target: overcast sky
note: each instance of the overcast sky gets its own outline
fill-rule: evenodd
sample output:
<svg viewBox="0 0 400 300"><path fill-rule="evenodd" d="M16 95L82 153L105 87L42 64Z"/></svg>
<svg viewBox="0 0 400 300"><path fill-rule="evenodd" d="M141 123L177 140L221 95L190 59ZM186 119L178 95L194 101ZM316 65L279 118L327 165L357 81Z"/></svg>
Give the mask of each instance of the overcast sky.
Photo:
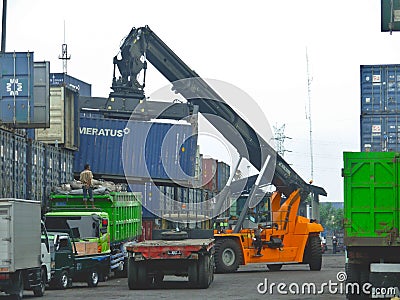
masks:
<svg viewBox="0 0 400 300"><path fill-rule="evenodd" d="M312 79L311 90L311 112L313 144L314 183L326 189L329 201L343 201L343 191L341 173L343 151L360 151L360 85L359 70L361 64L391 64L400 63L400 43L399 34L380 33L380 0L348 0L326 1L321 0L251 1L139 1L13 0L8 2L7 37L6 51L34 51L34 61L51 61L51 72L62 72L62 63L58 58L64 38L64 20L66 25L65 37L71 59L68 63L68 74L92 84L92 96L107 97L110 91L113 67L112 59L118 53L120 42L129 32L131 28L147 25L185 62L201 76L226 81L245 91L259 104L271 125L286 126L285 134L292 139L285 141L285 148L290 151L283 156L305 180L311 179L310 161L309 122L305 115L308 105L306 49L308 49L309 75ZM148 95L168 82L154 69L149 69L146 81Z"/></svg>

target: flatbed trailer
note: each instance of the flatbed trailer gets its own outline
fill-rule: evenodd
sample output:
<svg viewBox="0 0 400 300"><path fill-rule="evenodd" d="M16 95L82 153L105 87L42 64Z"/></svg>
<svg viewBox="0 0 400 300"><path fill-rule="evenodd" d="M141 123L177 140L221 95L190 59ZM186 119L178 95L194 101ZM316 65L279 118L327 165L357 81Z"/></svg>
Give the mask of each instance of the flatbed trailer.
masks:
<svg viewBox="0 0 400 300"><path fill-rule="evenodd" d="M128 253L128 285L130 289L135 289L148 288L163 281L165 275L187 276L190 286L198 288L208 288L214 277L214 239L210 238L208 239L154 240L145 241L138 243L129 243L125 246Z"/></svg>

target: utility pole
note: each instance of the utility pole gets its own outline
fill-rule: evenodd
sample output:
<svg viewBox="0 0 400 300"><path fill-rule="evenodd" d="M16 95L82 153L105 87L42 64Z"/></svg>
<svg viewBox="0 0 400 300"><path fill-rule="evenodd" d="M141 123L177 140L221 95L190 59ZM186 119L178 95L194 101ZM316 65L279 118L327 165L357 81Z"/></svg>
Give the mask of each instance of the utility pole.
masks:
<svg viewBox="0 0 400 300"><path fill-rule="evenodd" d="M309 62L307 48L306 49L306 53L307 73L307 79L308 99L308 110L306 105L306 117L309 121L309 130L310 160L310 176L311 176L310 180L313 181L314 175L314 169L313 150L312 129L311 107L311 87L312 77L310 77L309 66Z"/></svg>
<svg viewBox="0 0 400 300"><path fill-rule="evenodd" d="M2 27L1 44L1 52L3 53L5 52L6 44L6 24L7 6L7 0L3 0L2 20Z"/></svg>

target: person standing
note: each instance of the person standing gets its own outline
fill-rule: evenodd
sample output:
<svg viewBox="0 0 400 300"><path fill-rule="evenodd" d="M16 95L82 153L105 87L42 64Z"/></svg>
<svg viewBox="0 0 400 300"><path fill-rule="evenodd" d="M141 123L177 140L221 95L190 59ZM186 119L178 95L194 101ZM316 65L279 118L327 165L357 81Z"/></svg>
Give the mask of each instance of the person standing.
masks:
<svg viewBox="0 0 400 300"><path fill-rule="evenodd" d="M89 201L92 203L92 207L95 208L94 204L93 193L93 187L92 183L93 177L92 171L90 170L90 166L91 165L87 164L84 166L84 170L80 173L80 180L82 184L83 194L83 201L87 209L87 200L89 197Z"/></svg>
<svg viewBox="0 0 400 300"><path fill-rule="evenodd" d="M254 245L257 250L257 252L255 256L260 257L262 256L261 252L262 248L262 238L261 240L262 225L260 224L258 224L258 226L256 230L255 231L255 236Z"/></svg>
<svg viewBox="0 0 400 300"><path fill-rule="evenodd" d="M333 254L336 254L337 250L337 246L338 242L336 236L333 236L332 241Z"/></svg>

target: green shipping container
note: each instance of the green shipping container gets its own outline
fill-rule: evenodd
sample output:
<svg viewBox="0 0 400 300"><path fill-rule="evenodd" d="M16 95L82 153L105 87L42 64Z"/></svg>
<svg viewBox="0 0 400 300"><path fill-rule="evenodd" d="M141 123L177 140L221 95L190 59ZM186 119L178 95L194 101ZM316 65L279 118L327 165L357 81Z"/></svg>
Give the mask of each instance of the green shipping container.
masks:
<svg viewBox="0 0 400 300"><path fill-rule="evenodd" d="M94 202L97 210L103 211L109 214L110 238L110 243L115 245L139 237L142 233L142 218L141 193L131 192L111 192L110 194L102 195L94 195ZM49 204L51 211L68 211L75 212L79 210L86 211L92 210L89 203L89 208L84 208L82 195L65 195L55 194L50 196Z"/></svg>
<svg viewBox="0 0 400 300"><path fill-rule="evenodd" d="M399 231L399 203L400 199L399 194L399 187L400 165L399 163L400 153L392 152L344 152L343 156L344 160L344 167L343 171L344 183L344 216L345 242L346 246L400 246Z"/></svg>

